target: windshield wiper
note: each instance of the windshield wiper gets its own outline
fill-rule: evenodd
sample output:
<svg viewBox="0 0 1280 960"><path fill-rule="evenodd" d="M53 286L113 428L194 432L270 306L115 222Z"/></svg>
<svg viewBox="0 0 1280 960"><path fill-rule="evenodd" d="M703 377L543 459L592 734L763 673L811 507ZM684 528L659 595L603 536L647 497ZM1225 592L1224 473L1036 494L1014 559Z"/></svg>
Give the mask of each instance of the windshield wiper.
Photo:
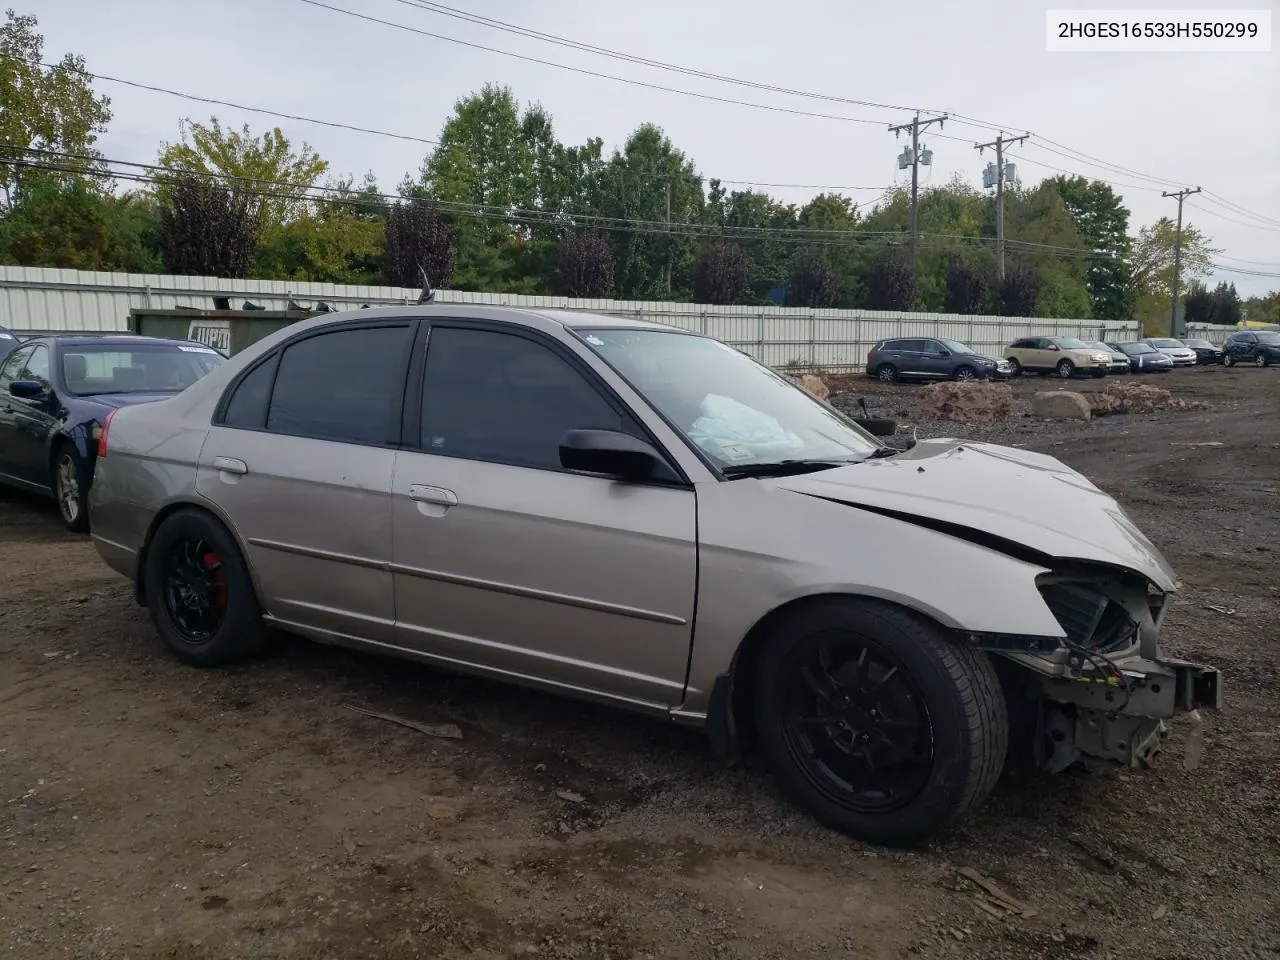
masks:
<svg viewBox="0 0 1280 960"><path fill-rule="evenodd" d="M888 447L874 449L867 457L847 459L819 458L813 459L791 459L761 463L754 463L731 465L721 468L721 472L726 478L733 479L748 477L762 477L795 475L856 464L871 459L876 459L896 455L902 451Z"/></svg>

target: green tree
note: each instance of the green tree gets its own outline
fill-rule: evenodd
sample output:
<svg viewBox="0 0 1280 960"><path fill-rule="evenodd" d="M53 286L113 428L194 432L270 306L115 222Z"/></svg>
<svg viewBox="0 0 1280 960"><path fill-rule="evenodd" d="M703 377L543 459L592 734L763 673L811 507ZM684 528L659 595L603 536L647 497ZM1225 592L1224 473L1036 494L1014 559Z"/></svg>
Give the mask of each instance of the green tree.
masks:
<svg viewBox="0 0 1280 960"><path fill-rule="evenodd" d="M746 255L738 246L722 241L716 241L705 246L698 255L693 280L693 302L720 305L726 305L740 302L748 288L750 266Z"/></svg>
<svg viewBox="0 0 1280 960"><path fill-rule="evenodd" d="M607 164L592 179L586 209L593 214L619 219L654 222L703 223L705 201L701 178L690 160L675 147L659 127L644 123L630 135L622 149L615 151ZM694 238L649 228L611 233L618 296L629 299L671 299L691 289L696 253Z"/></svg>
<svg viewBox="0 0 1280 960"><path fill-rule="evenodd" d="M251 271L252 277L349 284L371 284L379 281L384 246L387 205L380 195L371 173L358 188L351 177L331 181L325 188L325 200L309 202L300 214L282 224L264 228Z"/></svg>
<svg viewBox="0 0 1280 960"><path fill-rule="evenodd" d="M389 284L407 287L422 286L422 271L433 288L449 287L453 276L456 260L456 235L452 227L428 201L415 199L391 205L386 220L383 272Z"/></svg>
<svg viewBox="0 0 1280 960"><path fill-rule="evenodd" d="M26 168L15 163L24 159L67 166L90 166L90 162L64 157L51 157L24 153L32 149L91 156L94 144L111 119L109 98L95 95L82 56L67 54L53 67L44 67L43 36L36 32L37 20L33 15L18 16L12 9L6 11L6 22L0 28L0 145L0 182L6 207L12 204Z"/></svg>
<svg viewBox="0 0 1280 960"><path fill-rule="evenodd" d="M867 307L872 310L891 311L909 311L915 308L917 293L917 274L909 253L895 248L884 250L871 262L866 284L867 292Z"/></svg>
<svg viewBox="0 0 1280 960"><path fill-rule="evenodd" d="M1116 193L1107 183L1078 176L1058 176L1048 181L1065 203L1084 247L1098 256L1088 262L1085 275L1092 306L1092 315L1101 320L1113 322L1127 321L1133 315L1134 295L1129 279L1132 242L1129 233L1129 213Z"/></svg>
<svg viewBox="0 0 1280 960"><path fill-rule="evenodd" d="M277 126L258 137L245 125L239 130L224 129L215 116L206 125L187 119L180 121L181 142L162 144L157 164L175 172L238 178L242 188L260 194L260 202L256 204L259 228L264 231L279 227L309 211L308 195L330 167L306 142L296 148ZM166 186L159 190L162 203Z"/></svg>
<svg viewBox="0 0 1280 960"><path fill-rule="evenodd" d="M256 250L260 220L257 196L241 184L228 185L209 177L196 174L180 174L167 185L166 199L161 211L159 229L159 245L166 269L171 273L232 278L246 277Z"/></svg>
<svg viewBox="0 0 1280 960"><path fill-rule="evenodd" d="M1134 241L1129 280L1135 304L1135 314L1148 334L1168 333L1176 235L1176 226L1170 218L1164 217L1140 230ZM1212 247L1210 239L1192 224L1183 224L1180 265L1180 289L1185 290L1190 284L1207 276L1211 270L1213 258L1222 250Z"/></svg>
<svg viewBox="0 0 1280 960"><path fill-rule="evenodd" d="M567 233L561 241L559 257L558 291L561 295L570 297L608 299L613 297L613 267L612 252L607 241L597 230L578 230Z"/></svg>
<svg viewBox="0 0 1280 960"><path fill-rule="evenodd" d="M946 290L943 307L944 312L971 315L984 313L989 307L990 293L990 280L986 271L980 267L956 255L950 262L946 277Z"/></svg>
<svg viewBox="0 0 1280 960"><path fill-rule="evenodd" d="M800 208L796 216L796 226L801 229L828 231L842 236L827 235L825 257L832 268L834 288L830 305L834 307L850 308L862 305L864 294L861 273L863 254L856 245L856 233L860 225L857 205L850 198L834 193L820 193Z"/></svg>
<svg viewBox="0 0 1280 960"><path fill-rule="evenodd" d="M1039 272L1029 264L1016 263L1006 274L999 286L998 295L998 311L1001 316L1022 317L1035 317L1043 285L1043 280Z"/></svg>
<svg viewBox="0 0 1280 960"><path fill-rule="evenodd" d="M80 179L56 177L34 171L23 178L23 185L6 217L0 220L0 261L17 265L103 271L158 272L162 265L157 249L156 236L158 215L153 203L147 197L130 194L118 198Z"/></svg>
<svg viewBox="0 0 1280 960"><path fill-rule="evenodd" d="M793 261L789 278L788 305L812 308L823 308L831 306L836 296L836 280L833 268L825 255L819 249L808 249L799 253Z"/></svg>
<svg viewBox="0 0 1280 960"><path fill-rule="evenodd" d="M781 231L795 229L797 212L793 206L781 204L765 193L749 190L724 193L717 180L712 183L712 194L716 202L708 204L704 215L708 221L720 227L745 228L754 231ZM794 252L793 245L782 238L765 235L754 238L750 234L738 233L735 237L735 245L746 257L748 269L747 293L752 301L763 302L769 290L786 282Z"/></svg>

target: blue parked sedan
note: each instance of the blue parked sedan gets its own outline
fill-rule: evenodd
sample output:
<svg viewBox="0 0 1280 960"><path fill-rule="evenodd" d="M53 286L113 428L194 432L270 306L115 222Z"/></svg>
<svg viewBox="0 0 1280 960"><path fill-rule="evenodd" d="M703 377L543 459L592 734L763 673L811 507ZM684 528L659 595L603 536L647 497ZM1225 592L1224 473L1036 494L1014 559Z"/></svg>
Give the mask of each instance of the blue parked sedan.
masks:
<svg viewBox="0 0 1280 960"><path fill-rule="evenodd" d="M192 342L126 335L122 336L48 336L23 341L0 362L0 482L56 498L65 526L76 533L88 530L87 498L97 453L96 445L103 419L111 409L135 403L156 401L175 395L221 364L225 358L210 347Z"/></svg>

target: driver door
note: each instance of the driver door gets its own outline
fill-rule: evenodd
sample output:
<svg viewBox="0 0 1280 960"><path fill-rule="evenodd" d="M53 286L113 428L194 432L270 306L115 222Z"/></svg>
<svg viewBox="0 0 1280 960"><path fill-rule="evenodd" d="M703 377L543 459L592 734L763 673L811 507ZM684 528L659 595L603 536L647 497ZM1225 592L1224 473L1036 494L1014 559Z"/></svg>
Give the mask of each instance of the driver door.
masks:
<svg viewBox="0 0 1280 960"><path fill-rule="evenodd" d="M559 441L569 429L602 428L635 433L652 442L625 408L567 347L532 331L503 330L458 321L432 324L416 397L406 398L406 437L396 456L393 484L393 565L397 643L436 659L495 675L662 709L680 703L686 678L696 589L696 501L692 487L657 483L628 483L566 471L559 462Z"/></svg>

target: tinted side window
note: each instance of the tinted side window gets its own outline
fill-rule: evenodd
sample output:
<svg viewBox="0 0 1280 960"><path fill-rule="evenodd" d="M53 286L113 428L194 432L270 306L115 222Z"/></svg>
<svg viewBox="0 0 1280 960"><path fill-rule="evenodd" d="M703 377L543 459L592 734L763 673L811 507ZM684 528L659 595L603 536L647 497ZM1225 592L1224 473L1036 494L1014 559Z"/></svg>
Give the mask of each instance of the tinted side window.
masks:
<svg viewBox="0 0 1280 960"><path fill-rule="evenodd" d="M570 429L612 429L643 435L629 417L620 413L572 365L548 347L522 336L485 330L435 327L430 333L425 367L420 442L423 452L548 469L560 469L559 442Z"/></svg>
<svg viewBox="0 0 1280 960"><path fill-rule="evenodd" d="M262 429L266 421L272 386L278 360L278 354L261 363L240 380L225 409L223 420L224 426L240 428Z"/></svg>
<svg viewBox="0 0 1280 960"><path fill-rule="evenodd" d="M282 352L266 420L267 431L353 443L384 444L395 438L395 420L402 396L402 367L409 334L409 326L340 330L313 336L290 345Z"/></svg>
<svg viewBox="0 0 1280 960"><path fill-rule="evenodd" d="M1015 341L1011 346L1011 349L1025 349L1031 347L1034 341L1024 338Z"/></svg>
<svg viewBox="0 0 1280 960"><path fill-rule="evenodd" d="M19 372L25 365L26 361L35 347L22 347L11 353L0 367L0 384L4 385L7 390L7 384L19 378Z"/></svg>
<svg viewBox="0 0 1280 960"><path fill-rule="evenodd" d="M50 371L49 350L43 345L38 345L28 360L21 375L21 379L36 381L48 386L50 382Z"/></svg>

